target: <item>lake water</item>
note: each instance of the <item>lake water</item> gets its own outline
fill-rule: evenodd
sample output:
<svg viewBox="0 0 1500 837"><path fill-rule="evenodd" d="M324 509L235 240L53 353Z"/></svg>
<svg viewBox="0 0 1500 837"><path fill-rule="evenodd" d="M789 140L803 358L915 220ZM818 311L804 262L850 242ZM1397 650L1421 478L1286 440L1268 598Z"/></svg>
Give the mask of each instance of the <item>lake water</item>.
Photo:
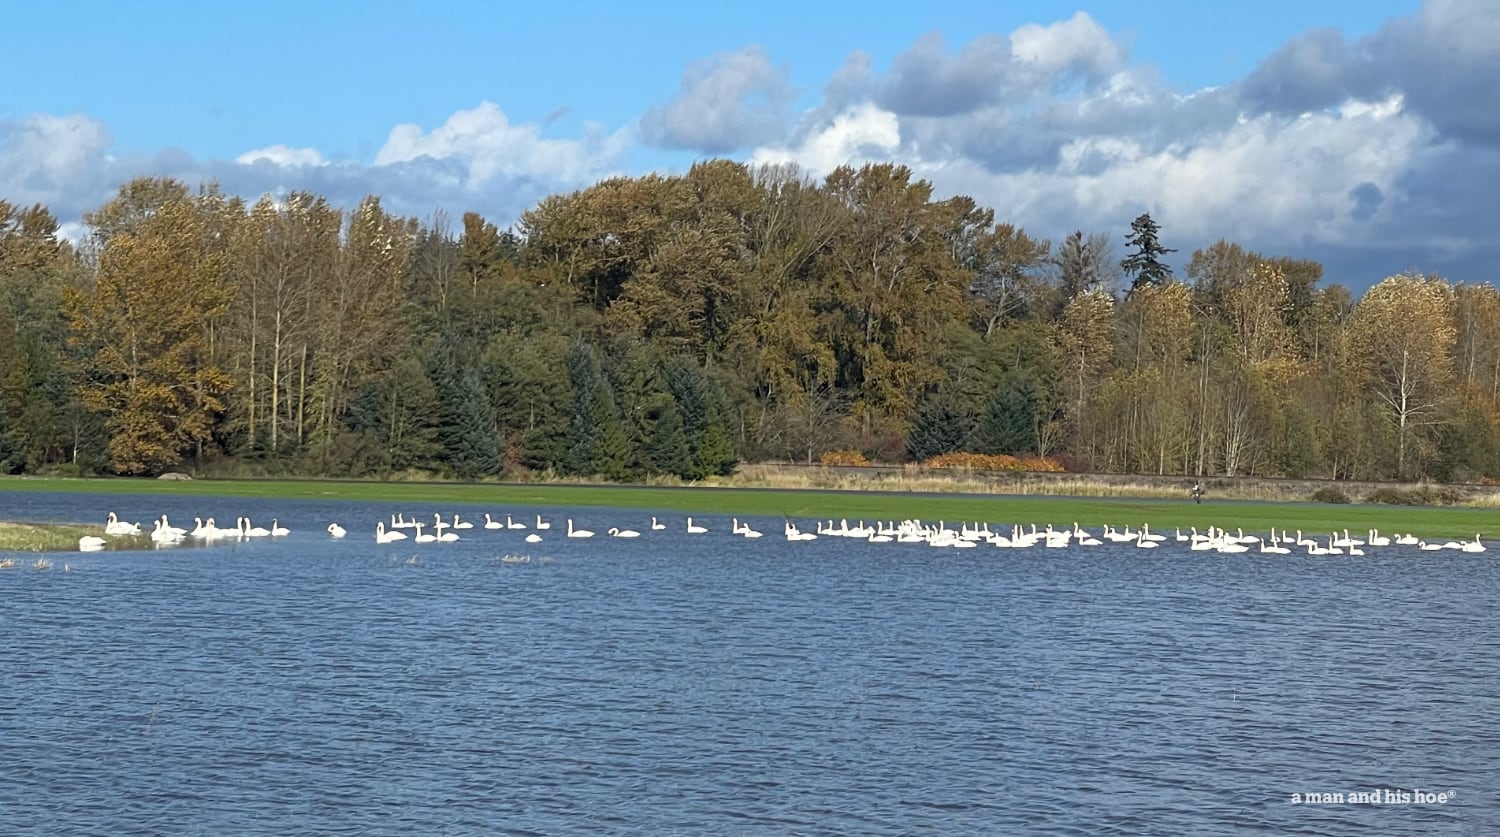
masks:
<svg viewBox="0 0 1500 837"><path fill-rule="evenodd" d="M0 518L101 521L109 509L130 520L252 517L265 527L275 515L291 535L197 548L56 555L45 572L28 555L0 574L0 825L5 834L1057 834L1500 834L1500 703L1499 554L1428 553L1393 546L1362 558L1238 555L1118 546L1061 550L942 549L831 538L788 544L779 520L753 519L764 539L731 536L727 517L702 515L708 534L686 534L681 513L658 514L671 528L649 531L650 510L451 508L482 524L484 511L555 522L541 544L525 544L521 532L468 529L456 544L374 543L374 522L398 511L431 520L432 507L202 498L112 497L0 492ZM569 541L558 532L569 515L601 536ZM643 530L635 541L601 537L612 525ZM351 535L333 541L323 529L337 519Z"/></svg>

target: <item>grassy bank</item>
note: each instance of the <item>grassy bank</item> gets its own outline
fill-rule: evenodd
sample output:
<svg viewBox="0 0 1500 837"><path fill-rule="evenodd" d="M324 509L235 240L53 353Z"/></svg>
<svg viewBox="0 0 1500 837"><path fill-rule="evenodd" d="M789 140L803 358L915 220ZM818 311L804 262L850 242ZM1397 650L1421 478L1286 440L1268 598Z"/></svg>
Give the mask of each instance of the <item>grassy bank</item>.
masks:
<svg viewBox="0 0 1500 837"><path fill-rule="evenodd" d="M1500 513L1485 507L1425 507L1219 499L1213 494L1201 506L1190 502L1173 484L1170 496L1060 496L1035 494L962 493L962 483L951 484L946 492L902 493L886 490L779 489L735 487L652 487L603 485L410 483L285 480L209 480L171 481L120 479L0 478L0 490L19 490L200 497L228 496L279 499L329 499L394 504L457 504L475 506L496 512L537 507L597 507L724 515L789 517L802 521L848 518L851 522L916 518L933 521L1037 524L1136 527L1146 524L1159 531L1215 526L1261 533L1273 528L1321 534L1346 530L1362 534L1370 528L1429 537L1471 537L1477 533L1500 532ZM75 548L80 534L99 534L92 526L70 530L68 548Z"/></svg>
<svg viewBox="0 0 1500 837"><path fill-rule="evenodd" d="M38 552L77 551L79 538L87 535L103 536L103 527L66 524L44 524L0 522L0 552Z"/></svg>

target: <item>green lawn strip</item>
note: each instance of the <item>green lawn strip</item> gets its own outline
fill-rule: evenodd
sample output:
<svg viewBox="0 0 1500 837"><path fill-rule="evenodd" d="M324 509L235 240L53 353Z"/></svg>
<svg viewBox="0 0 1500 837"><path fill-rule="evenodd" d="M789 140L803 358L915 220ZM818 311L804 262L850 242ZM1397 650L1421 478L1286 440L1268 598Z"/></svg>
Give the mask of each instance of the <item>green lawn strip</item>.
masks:
<svg viewBox="0 0 1500 837"><path fill-rule="evenodd" d="M1212 500L1197 505L1185 499L1158 499L904 493L870 491L786 490L694 487L670 488L629 486L481 484L289 480L208 480L176 481L109 479L0 478L0 490L56 491L183 496L224 496L427 504L451 503L485 507L500 514L517 507L596 507L749 516L787 516L806 527L815 520L865 521L914 519L958 525L968 522L1066 527L1076 522L1093 530L1106 525L1136 529L1144 524L1163 534L1195 526L1201 533L1211 526L1262 534L1273 528L1318 537L1345 530L1360 538L1372 527L1387 533L1409 533L1428 538L1466 538L1500 530L1500 512L1490 509L1349 504L1345 505Z"/></svg>

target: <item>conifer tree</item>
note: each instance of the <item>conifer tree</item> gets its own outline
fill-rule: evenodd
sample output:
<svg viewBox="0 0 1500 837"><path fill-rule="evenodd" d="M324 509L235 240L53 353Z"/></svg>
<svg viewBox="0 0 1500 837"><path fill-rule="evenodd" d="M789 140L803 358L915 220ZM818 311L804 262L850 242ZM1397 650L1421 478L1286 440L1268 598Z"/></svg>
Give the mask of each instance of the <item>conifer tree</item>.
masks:
<svg viewBox="0 0 1500 837"><path fill-rule="evenodd" d="M907 454L913 461L921 462L941 454L961 451L970 434L970 420L958 410L953 400L947 393L939 392L928 396L919 406L916 417L907 439Z"/></svg>
<svg viewBox="0 0 1500 837"><path fill-rule="evenodd" d="M1127 238L1127 245L1136 248L1136 252L1129 254L1120 264L1122 270L1132 278L1130 290L1131 295L1144 285L1159 286L1172 278L1171 269L1160 260L1163 255L1176 251L1161 245L1159 238L1160 227L1147 213L1143 213L1131 223L1131 233Z"/></svg>
<svg viewBox="0 0 1500 837"><path fill-rule="evenodd" d="M991 454L1017 454L1036 451L1034 422L1035 398L1029 387L1022 384L998 389L987 404L975 430L973 447L976 452Z"/></svg>
<svg viewBox="0 0 1500 837"><path fill-rule="evenodd" d="M655 430L650 439L648 453L650 467L657 472L670 474L686 479L693 478L692 461L688 454L686 437L681 415L673 405L665 409L656 421Z"/></svg>

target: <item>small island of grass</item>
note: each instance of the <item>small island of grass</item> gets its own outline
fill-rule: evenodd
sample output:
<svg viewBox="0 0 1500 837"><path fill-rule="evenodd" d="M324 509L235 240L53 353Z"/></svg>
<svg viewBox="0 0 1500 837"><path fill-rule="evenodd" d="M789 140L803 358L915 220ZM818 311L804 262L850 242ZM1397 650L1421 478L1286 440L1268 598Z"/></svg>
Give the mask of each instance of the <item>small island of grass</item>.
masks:
<svg viewBox="0 0 1500 837"><path fill-rule="evenodd" d="M97 525L50 523L0 522L0 552L44 552L77 551L81 536L103 536L102 527Z"/></svg>

